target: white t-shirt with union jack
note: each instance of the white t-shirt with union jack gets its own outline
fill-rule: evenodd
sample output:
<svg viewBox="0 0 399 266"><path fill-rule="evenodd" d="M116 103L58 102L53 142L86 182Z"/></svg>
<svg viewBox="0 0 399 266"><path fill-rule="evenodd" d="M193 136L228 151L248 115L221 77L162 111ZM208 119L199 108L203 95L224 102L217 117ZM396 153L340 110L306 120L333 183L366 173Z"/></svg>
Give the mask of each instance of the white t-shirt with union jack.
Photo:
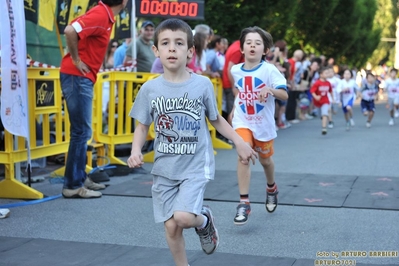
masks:
<svg viewBox="0 0 399 266"><path fill-rule="evenodd" d="M261 141L268 141L273 139L277 136L276 132L274 115L275 111L275 98L269 94L265 102L259 102L259 92L265 87L276 89L287 89L286 80L277 68L273 64L263 61L255 68L250 70L243 69L244 63L242 63L235 65L231 68L231 73L234 79L235 86L239 91L239 92L235 100L235 109L232 123L234 129L241 128L247 128L251 130L255 139Z"/></svg>

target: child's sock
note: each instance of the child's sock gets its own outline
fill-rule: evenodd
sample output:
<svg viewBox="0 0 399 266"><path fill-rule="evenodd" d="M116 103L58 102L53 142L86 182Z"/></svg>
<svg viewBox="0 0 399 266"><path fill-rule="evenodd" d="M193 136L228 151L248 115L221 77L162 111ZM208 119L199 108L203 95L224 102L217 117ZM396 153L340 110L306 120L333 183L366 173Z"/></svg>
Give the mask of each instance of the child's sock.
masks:
<svg viewBox="0 0 399 266"><path fill-rule="evenodd" d="M202 214L202 215L204 219L204 220L203 224L199 227L197 227L197 229L201 229L200 230L205 228L208 224L208 217Z"/></svg>
<svg viewBox="0 0 399 266"><path fill-rule="evenodd" d="M277 188L275 183L271 184L267 184L267 191L270 192L275 192L275 191Z"/></svg>
<svg viewBox="0 0 399 266"><path fill-rule="evenodd" d="M249 194L240 194L240 203L244 203L249 204Z"/></svg>

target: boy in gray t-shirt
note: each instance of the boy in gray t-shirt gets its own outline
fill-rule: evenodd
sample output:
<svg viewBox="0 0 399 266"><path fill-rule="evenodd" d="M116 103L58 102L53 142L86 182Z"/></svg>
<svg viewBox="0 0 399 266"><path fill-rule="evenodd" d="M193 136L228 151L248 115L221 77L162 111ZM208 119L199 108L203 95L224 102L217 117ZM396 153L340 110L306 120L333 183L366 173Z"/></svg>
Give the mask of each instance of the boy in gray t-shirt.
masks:
<svg viewBox="0 0 399 266"><path fill-rule="evenodd" d="M140 167L143 163L143 157L141 149L146 139L150 125L153 121L156 134L154 147L155 157L152 172L154 179L152 190L153 205L155 221L164 223L168 245L175 261L176 265L188 265L183 236L183 229L194 227L199 237L203 251L207 254L212 254L216 249L219 243L219 238L211 209L207 206L203 206L203 197L206 185L214 176L214 158L212 144L206 119L223 135L234 142L237 152L242 163L248 164L250 160L254 161L257 156L254 150L238 136L232 128L220 115L217 108L212 84L207 77L188 72L186 68L187 60L192 57L194 51L192 31L188 24L178 19L169 19L162 22L157 28L155 33L153 50L156 56L160 58L164 69L164 74L157 78L146 82L141 88L134 102L130 115L139 122L135 130L131 155L128 160L129 167Z"/></svg>

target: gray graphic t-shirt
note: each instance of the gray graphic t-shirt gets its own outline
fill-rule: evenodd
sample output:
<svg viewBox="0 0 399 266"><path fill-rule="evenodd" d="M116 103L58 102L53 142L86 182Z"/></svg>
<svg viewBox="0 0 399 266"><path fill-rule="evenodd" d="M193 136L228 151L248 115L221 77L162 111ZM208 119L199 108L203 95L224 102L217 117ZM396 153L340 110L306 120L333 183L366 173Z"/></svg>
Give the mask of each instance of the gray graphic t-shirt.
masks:
<svg viewBox="0 0 399 266"><path fill-rule="evenodd" d="M213 83L206 77L195 74L191 74L191 78L185 82L179 83L174 83L166 81L162 75L155 79L147 81L140 89L129 115L144 125L150 125L153 121L156 134L154 145L155 156L154 160L154 164L151 174L158 175L174 180L180 180L200 176L204 176L209 179L213 179L215 167L214 157L212 144L207 124L206 117L210 120L216 120L218 115L218 111L214 94Z"/></svg>

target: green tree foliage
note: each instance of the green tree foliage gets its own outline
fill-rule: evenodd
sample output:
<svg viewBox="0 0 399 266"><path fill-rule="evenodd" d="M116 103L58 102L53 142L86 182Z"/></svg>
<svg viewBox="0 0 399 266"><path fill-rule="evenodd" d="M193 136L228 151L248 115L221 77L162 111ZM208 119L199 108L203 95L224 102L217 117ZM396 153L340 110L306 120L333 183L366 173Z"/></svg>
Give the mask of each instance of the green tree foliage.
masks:
<svg viewBox="0 0 399 266"><path fill-rule="evenodd" d="M382 28L381 38L396 38L396 20L399 15L397 4L397 0L378 0L378 9L375 16L374 21L374 25ZM394 50L395 42L380 41L377 47L372 54L369 61L372 65L377 65L386 63L390 66L392 66L394 61Z"/></svg>
<svg viewBox="0 0 399 266"><path fill-rule="evenodd" d="M361 0L357 0L355 9L357 17L356 30L353 36L353 42L343 54L343 58L342 57L340 61L345 63L359 68L367 63L368 59L380 42L380 38L381 30L378 24L375 28L373 22L377 9L377 1ZM347 60L341 60L344 58Z"/></svg>
<svg viewBox="0 0 399 266"><path fill-rule="evenodd" d="M283 39L295 16L298 3L297 1L266 0L253 0L249 1L245 0L207 0L205 8L205 21L187 21L192 26L202 23L208 24L218 34L226 38L231 42L239 38L242 29L251 26L258 26L268 31L272 34L274 40Z"/></svg>
<svg viewBox="0 0 399 266"><path fill-rule="evenodd" d="M324 29L329 19L332 15L336 7L340 0L321 1L307 0L298 0L298 8L294 19L292 23L292 27L288 31L286 36L287 40L290 44L291 50L297 49L301 49L305 50L307 44L317 41L319 37L320 32Z"/></svg>

